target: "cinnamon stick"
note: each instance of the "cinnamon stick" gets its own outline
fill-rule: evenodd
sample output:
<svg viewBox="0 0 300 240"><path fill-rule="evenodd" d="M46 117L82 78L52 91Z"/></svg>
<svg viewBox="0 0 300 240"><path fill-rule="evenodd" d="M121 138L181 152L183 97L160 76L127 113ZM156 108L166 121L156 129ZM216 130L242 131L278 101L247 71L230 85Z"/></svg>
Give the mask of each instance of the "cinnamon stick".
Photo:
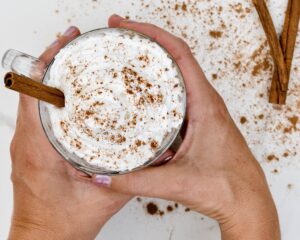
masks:
<svg viewBox="0 0 300 240"><path fill-rule="evenodd" d="M278 88L279 79L278 70L276 65L274 62L274 71L271 86L269 98L269 102L275 104L280 104L281 100L282 101L279 97L281 92L279 86ZM280 42L283 53L285 56L287 41L287 37L289 25L290 15L291 6L292 0L288 0L287 10L286 11L285 20L282 33L280 38Z"/></svg>
<svg viewBox="0 0 300 240"><path fill-rule="evenodd" d="M288 31L287 35L285 57L286 66L288 74L290 74L292 63L293 56L295 48L298 31L299 22L300 18L300 1L298 0L292 0L290 14L290 18Z"/></svg>
<svg viewBox="0 0 300 240"><path fill-rule="evenodd" d="M272 80L271 85L269 97L269 102L275 104L279 104L279 95L280 91L279 80L278 70L276 65L274 62L274 71Z"/></svg>
<svg viewBox="0 0 300 240"><path fill-rule="evenodd" d="M54 105L58 107L64 107L65 105L65 101L63 92L55 88L42 84L24 76L22 76L12 72L10 72L5 75L4 80L4 81L6 88L19 92L49 103Z"/></svg>
<svg viewBox="0 0 300 240"><path fill-rule="evenodd" d="M288 80L286 67L284 59L284 57L277 35L271 16L264 0L253 0L253 3L257 11L268 40L271 50L272 55L274 60L274 63L277 65L279 78L279 82L280 90L283 91L287 91L287 86Z"/></svg>
<svg viewBox="0 0 300 240"><path fill-rule="evenodd" d="M286 13L285 20L282 33L280 40L282 50L284 55L288 78L287 87L288 88L292 63L296 41L297 36L300 17L300 0L289 0ZM279 78L277 70L275 66L274 72L270 94L269 102L277 104L285 104L287 96L287 91L280 91L280 89L274 89L274 85L278 85L278 78Z"/></svg>
<svg viewBox="0 0 300 240"><path fill-rule="evenodd" d="M284 55L285 55L286 51L287 43L288 33L290 22L291 13L291 9L292 1L294 0L288 0L288 3L285 18L282 33L280 37L280 41L282 50Z"/></svg>

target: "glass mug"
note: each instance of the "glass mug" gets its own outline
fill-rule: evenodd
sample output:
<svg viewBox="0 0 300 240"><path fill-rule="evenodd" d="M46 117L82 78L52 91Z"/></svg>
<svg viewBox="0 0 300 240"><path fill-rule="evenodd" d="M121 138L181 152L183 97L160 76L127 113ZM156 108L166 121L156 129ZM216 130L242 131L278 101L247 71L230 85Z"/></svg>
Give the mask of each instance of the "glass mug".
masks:
<svg viewBox="0 0 300 240"><path fill-rule="evenodd" d="M48 110L47 110L45 102L39 101L38 106L39 110L39 114L43 129L48 139L56 151L75 168L89 175L95 174L108 175L113 175L124 174L144 168L150 165L158 165L162 163L157 160L170 148L176 150L181 142L180 133L184 120L179 128L175 129L165 137L160 147L155 151L155 156L148 160L142 165L131 170L119 171L108 170L88 163L88 162L69 151L57 140L52 129ZM36 58L18 51L10 49L4 55L2 59L2 64L3 68L10 70L18 74L23 75L39 82L43 82L46 86L49 80L50 70L55 58L52 61L47 67L43 62ZM118 31L124 34L128 34L133 37L138 35L139 36L153 41L149 37L137 32L130 30L118 28L102 28L100 29L96 29L82 34L71 41L66 45L80 41L82 37L91 36L100 36L111 31ZM168 55L177 70L179 78L183 87L184 91L182 99L185 115L186 103L186 93L183 78L179 68L172 56L161 46L161 47Z"/></svg>

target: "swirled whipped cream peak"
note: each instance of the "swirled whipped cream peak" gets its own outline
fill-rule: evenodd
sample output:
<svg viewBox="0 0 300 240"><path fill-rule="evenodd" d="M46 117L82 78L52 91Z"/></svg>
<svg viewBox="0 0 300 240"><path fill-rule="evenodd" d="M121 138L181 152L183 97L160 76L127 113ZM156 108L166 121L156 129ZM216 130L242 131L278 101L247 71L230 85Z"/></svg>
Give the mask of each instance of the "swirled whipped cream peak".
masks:
<svg viewBox="0 0 300 240"><path fill-rule="evenodd" d="M103 29L84 35L61 50L56 56L50 71L50 76L47 84L55 87L63 91L65 95L65 108L59 108L47 105L53 132L55 137L64 148L90 165L113 171L125 171L134 169L144 164L151 159L155 158L157 154L166 144L166 140L179 129L183 121L185 110L185 90L177 68L168 54L156 43L142 36L129 31L118 29Z"/></svg>

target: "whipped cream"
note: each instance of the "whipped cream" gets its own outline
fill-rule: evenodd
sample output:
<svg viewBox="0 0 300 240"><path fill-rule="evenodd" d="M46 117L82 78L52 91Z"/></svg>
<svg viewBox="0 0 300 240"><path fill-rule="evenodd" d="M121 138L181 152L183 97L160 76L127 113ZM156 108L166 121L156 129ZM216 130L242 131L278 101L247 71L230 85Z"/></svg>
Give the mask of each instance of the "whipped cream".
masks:
<svg viewBox="0 0 300 240"><path fill-rule="evenodd" d="M91 165L114 171L131 170L142 165L149 160L155 157L157 152L164 147L165 139L173 132L180 127L183 121L185 110L185 90L177 68L168 54L156 43L130 31L118 29L102 29L84 35L72 42L60 51L56 56L50 71L50 76L47 84L63 91L65 95L65 108L59 108L47 104L52 130L58 141L71 153L77 156Z"/></svg>

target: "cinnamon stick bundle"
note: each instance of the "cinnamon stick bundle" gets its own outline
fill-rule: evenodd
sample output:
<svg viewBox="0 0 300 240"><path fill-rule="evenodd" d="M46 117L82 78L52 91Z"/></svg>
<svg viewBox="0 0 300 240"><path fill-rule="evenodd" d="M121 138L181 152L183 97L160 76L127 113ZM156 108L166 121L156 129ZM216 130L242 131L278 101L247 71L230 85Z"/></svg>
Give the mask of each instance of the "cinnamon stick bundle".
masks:
<svg viewBox="0 0 300 240"><path fill-rule="evenodd" d="M300 17L300 0L289 0L288 3L282 34L280 40L281 46L285 61L288 78L287 88L290 79L290 75L292 63L296 41L297 36ZM270 93L269 102L277 104L285 104L287 96L287 91L282 91L279 87L279 76L278 71L276 66L275 66Z"/></svg>
<svg viewBox="0 0 300 240"><path fill-rule="evenodd" d="M5 75L4 80L4 81L6 88L25 94L38 99L49 103L54 105L58 107L64 107L65 105L65 100L63 92L55 88L42 84L24 76L22 76L12 72L10 72Z"/></svg>

